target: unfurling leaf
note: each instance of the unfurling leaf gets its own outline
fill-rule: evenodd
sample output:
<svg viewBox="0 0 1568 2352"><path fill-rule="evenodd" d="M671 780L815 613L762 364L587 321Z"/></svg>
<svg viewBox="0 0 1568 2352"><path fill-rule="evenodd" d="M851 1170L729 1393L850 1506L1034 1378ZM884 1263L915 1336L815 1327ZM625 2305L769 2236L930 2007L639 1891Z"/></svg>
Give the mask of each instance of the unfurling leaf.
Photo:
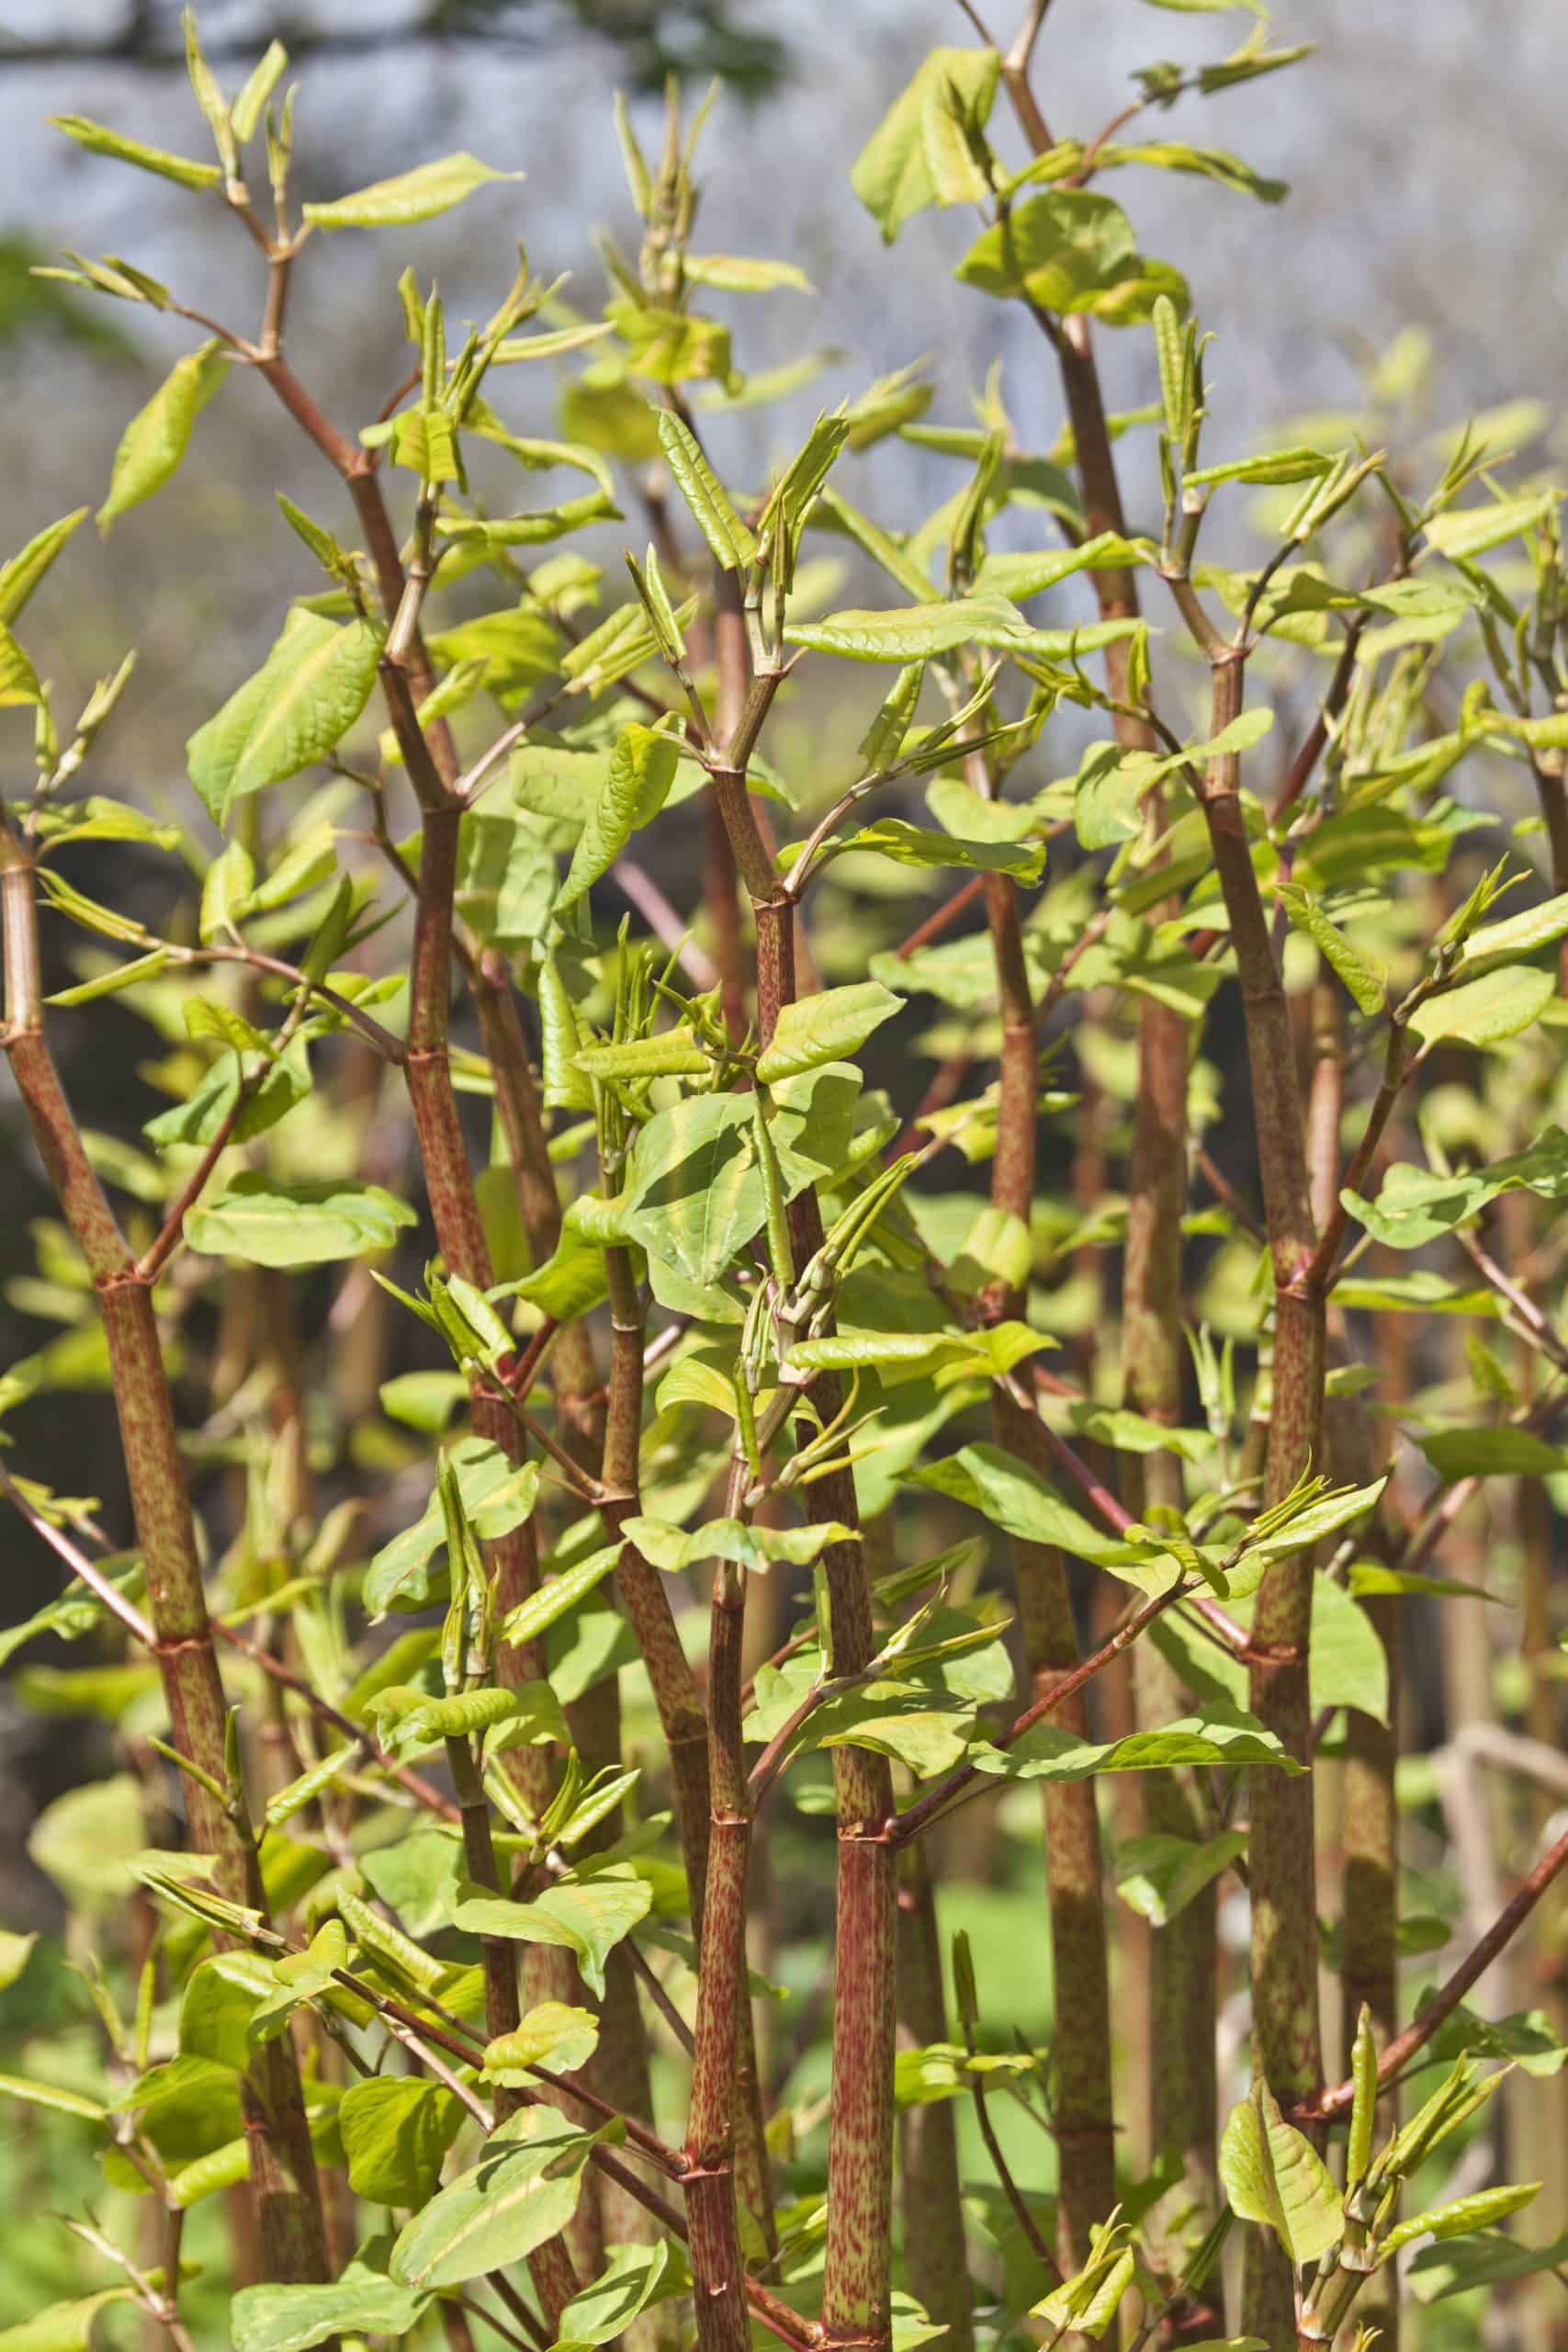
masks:
<svg viewBox="0 0 1568 2352"><path fill-rule="evenodd" d="M1339 2194L1322 2159L1303 2134L1285 2120L1272 2094L1260 2083L1255 2085L1249 2098L1233 2109L1220 2144L1220 2173L1233 2209L1238 2215L1271 2229L1296 2269L1319 2259L1339 2237L1343 2225Z"/></svg>

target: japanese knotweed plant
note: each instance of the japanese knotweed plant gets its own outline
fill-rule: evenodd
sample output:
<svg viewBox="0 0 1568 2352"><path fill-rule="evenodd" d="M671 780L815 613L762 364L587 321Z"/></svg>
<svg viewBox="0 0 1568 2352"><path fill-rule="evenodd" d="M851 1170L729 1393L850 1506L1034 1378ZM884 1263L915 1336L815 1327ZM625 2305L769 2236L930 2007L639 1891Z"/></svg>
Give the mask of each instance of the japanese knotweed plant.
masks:
<svg viewBox="0 0 1568 2352"><path fill-rule="evenodd" d="M1534 410L1433 435L1412 414L1425 358L1407 337L1374 368L1359 415L1277 436L1224 404L1189 288L1105 189L1138 167L1196 174L1265 203L1284 193L1225 151L1123 132L1294 62L1261 25L1217 63L1152 65L1100 136L1055 136L1035 94L1041 0L1008 47L947 46L922 61L849 174L887 242L923 208L968 212L957 277L1019 322L1018 356L948 424L913 368L823 412L759 481L717 469L727 411L795 391L816 363L748 377L721 311L801 288L794 266L694 249L697 133L672 98L657 155L615 112L641 248L607 245L603 315L576 311L524 257L487 321L459 328L411 269L398 282L408 369L332 419L289 356L289 285L339 234L520 204L508 174L458 153L349 195L299 201L277 44L231 98L187 27L191 84L216 159L151 148L74 115L58 128L98 157L172 179L255 268L254 321L201 318L130 260L71 255L64 276L200 333L122 437L100 528L174 477L200 410L257 377L324 460L320 499L277 503L299 587L262 668L236 685L189 662L188 792L155 804L85 792L106 729L137 777L130 661L70 719L14 625L86 510L39 534L0 571L0 700L14 712L1 855L7 1057L57 1206L22 1298L66 1328L6 1375L6 1498L61 1564L62 1598L4 1637L78 1643L90 1662L24 1666L23 1700L111 1724L118 1764L42 1815L32 1850L68 1895L82 1987L15 2039L20 2181L73 2179L93 2287L15 2315L0 2348L85 2346L97 2323L254 2352L371 2342L822 2352L1086 2339L1279 2348L1416 2335L1395 2265L1427 2296L1561 2272L1564 2246L1497 2233L1536 2187L1494 2186L1481 2110L1499 2086L1554 2199L1568 2197L1562 1890L1561 1626L1549 1481L1563 1471L1562 944L1568 936L1568 673L1556 489L1495 438L1540 430ZM151 1030L159 1107L134 1141L83 1128L52 1048L110 998ZM28 1430L71 1389L107 1384L118 1420L130 1516L28 1477ZM156 931L77 878L107 842L164 852L190 889ZM1396 1778L1405 1619L1443 1673L1444 1751ZM911 500L941 459L953 484L933 513L864 511L856 458L901 438ZM1465 2000L1529 1919L1550 1996L1497 2018ZM1153 404L1107 413L1096 325L1135 354ZM1500 1690L1470 1599L1490 1525ZM1469 1781L1500 1769L1480 1893ZM561 439L507 420L546 380L558 387ZM0 1956L22 2002L47 1962L13 1936ZM1432 1984L1401 1985L1399 1956L1450 1947ZM510 512L540 471L587 484ZM1123 498L1119 441L1153 461Z"/></svg>

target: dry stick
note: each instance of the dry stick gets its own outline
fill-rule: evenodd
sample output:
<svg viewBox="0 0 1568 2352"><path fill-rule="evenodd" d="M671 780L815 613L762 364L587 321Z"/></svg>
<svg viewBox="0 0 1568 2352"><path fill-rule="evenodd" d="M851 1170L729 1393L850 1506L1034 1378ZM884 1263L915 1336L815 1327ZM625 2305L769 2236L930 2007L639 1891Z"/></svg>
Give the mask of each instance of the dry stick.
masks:
<svg viewBox="0 0 1568 2352"><path fill-rule="evenodd" d="M43 1025L36 898L31 859L7 823L0 833L0 909L3 912L6 1002L4 1042L39 1150L67 1224L88 1268L102 1319L134 1522L143 1560L152 1641L176 1748L220 1787L226 1782L227 1706L209 1622L191 1509L149 1283L141 1277L88 1157L51 1054ZM327 2276L324 2226L313 2152L292 2042L284 2035L258 2053L242 2082L253 2201L266 2276L281 2283L315 2283ZM196 1849L215 1857L214 1885L231 1902L265 1908L254 1847L242 1821L196 1779L185 1775L188 1823Z"/></svg>

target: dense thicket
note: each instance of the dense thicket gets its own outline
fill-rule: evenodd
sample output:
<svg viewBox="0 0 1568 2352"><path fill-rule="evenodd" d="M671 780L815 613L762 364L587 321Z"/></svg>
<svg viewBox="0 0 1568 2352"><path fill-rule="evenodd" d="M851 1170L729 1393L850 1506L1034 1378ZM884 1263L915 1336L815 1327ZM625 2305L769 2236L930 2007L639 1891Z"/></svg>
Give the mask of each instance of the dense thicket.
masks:
<svg viewBox="0 0 1568 2352"><path fill-rule="evenodd" d="M605 240L607 300L590 316L529 263L473 326L406 270L407 378L329 417L287 341L289 283L344 233L523 208L506 172L458 153L349 195L299 200L278 45L231 96L186 30L210 162L60 118L94 155L175 180L255 274L254 320L202 317L127 258L68 256L68 278L196 330L118 448L99 530L169 483L209 401L275 394L325 462L311 512L279 495L301 580L260 670L218 682L193 646L187 781L94 791L99 737L135 772L130 661L73 717L57 709L23 608L87 512L45 530L0 571L0 699L13 714L0 868L9 1068L57 1204L25 1300L63 1329L5 1376L5 1499L61 1563L62 1598L4 1637L28 1703L103 1724L112 1764L41 1815L31 1849L71 1906L63 1950L6 1937L17 2199L75 2207L58 2245L29 2230L10 2352L162 2337L260 2352L356 2341L867 2352L1093 2339L1226 2347L1562 2341L1567 2183L1561 1717L1561 1035L1568 917L1568 644L1553 480L1518 461L1530 408L1434 435L1413 422L1423 353L1405 340L1369 370L1363 414L1276 426L1230 406L1190 289L1108 190L1175 170L1267 203L1284 192L1230 153L1161 136L1170 105L1239 91L1302 57L1264 27L1209 64L1155 63L1093 138L1045 120L1041 0L1012 40L931 51L852 165L888 246L917 211L967 213L958 279L1032 320L1033 363L942 420L913 368L824 413L760 484L715 467L726 413L809 379L744 372L747 304L800 299L792 262L710 252L697 228L698 108L649 153L615 107L640 249ZM62 1028L131 1014L158 1107L133 1137L83 1127L52 1058ZM28 1430L94 1385L113 1394L128 1506L56 1493L28 1475ZM856 458L896 436L952 460L952 493L929 515L863 508ZM105 842L168 860L171 911L156 929L79 879ZM1101 330L1138 338L1155 400L1108 415L1095 357ZM557 374L560 438L522 429L512 391ZM1158 449L1156 505L1123 499L1120 443Z"/></svg>

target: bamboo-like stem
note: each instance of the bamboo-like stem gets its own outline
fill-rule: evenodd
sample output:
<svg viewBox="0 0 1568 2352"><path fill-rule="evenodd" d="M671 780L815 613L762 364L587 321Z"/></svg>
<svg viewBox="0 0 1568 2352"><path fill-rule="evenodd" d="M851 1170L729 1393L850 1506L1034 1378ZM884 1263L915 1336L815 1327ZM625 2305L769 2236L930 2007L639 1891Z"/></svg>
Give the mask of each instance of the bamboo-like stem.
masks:
<svg viewBox="0 0 1568 2352"><path fill-rule="evenodd" d="M1181 1306L1188 1043L1185 1022L1170 1007L1151 1001L1140 1005L1138 1080L1128 1185L1128 1223L1123 1277L1123 1363L1129 1399L1151 1419L1179 1422L1184 1375ZM1150 2149L1179 2153L1185 2177L1167 2205L1184 2207L1189 2217L1183 2242L1200 2240L1218 2203L1214 2048L1215 1903L1211 1890L1150 1939ZM1126 531L1124 514L1088 321L1068 321L1057 346L1089 534ZM1201 1804L1190 1774L1147 1775L1144 1783L1145 1826L1152 1831L1202 1836ZM1143 1724L1153 1728L1186 1706L1183 1686L1157 1652L1146 1644L1134 1654L1134 1701ZM1129 709L1127 647L1119 642L1105 650L1116 738L1130 750L1154 750L1154 730ZM1223 2332L1223 2313L1202 2296L1175 2303L1161 2320L1162 2341L1177 2343ZM1166 1452L1143 1463L1143 1508L1181 1509L1185 1498L1179 1456ZM1139 607L1135 571L1128 568L1091 573L1101 620L1136 617ZM1156 789L1146 820L1153 839L1163 830L1163 804Z"/></svg>
<svg viewBox="0 0 1568 2352"><path fill-rule="evenodd" d="M1388 1722L1353 1708L1346 1710L1344 1755L1340 1777L1340 2051L1349 2055L1364 2006L1380 2052L1398 2030L1399 1815L1395 1787L1399 1746L1401 1599L1393 1595L1369 1597L1362 1604L1384 1651L1388 1688ZM1388 1446L1378 1442L1374 1425L1352 1399L1329 1399L1324 1413L1328 1471L1337 1483L1369 1484L1386 1464ZM1397 2274L1390 2267L1364 2285L1359 2317L1380 2330L1379 2342L1398 2352L1401 2317ZM1340 1007L1319 999L1314 1102L1318 1108L1323 1061L1342 1067ZM1337 1118L1332 1146L1325 1132L1318 1134L1313 1161L1314 1193L1327 1189L1318 1179L1339 1157ZM1381 1337L1389 1388L1397 1394L1404 1370L1395 1347ZM1398 2096L1391 2089L1379 2102L1379 2133L1391 2132L1398 2125ZM1379 1518L1366 1532L1373 1556L1388 1556L1387 1531Z"/></svg>
<svg viewBox="0 0 1568 2352"><path fill-rule="evenodd" d="M1324 1293L1310 1277L1317 1247L1289 1010L1251 858L1239 797L1239 757L1219 754L1203 778L1201 800L1229 921L1240 981L1255 1130L1274 1285L1272 1386L1264 1481L1265 1503L1281 1500L1319 1451L1324 1389ZM1252 1902L1250 1960L1256 2064L1281 2103L1310 2098L1320 2079L1314 1836L1312 1775L1252 1771L1248 1877ZM1252 1711L1300 1761L1310 1761L1308 1663L1314 1570L1310 1554L1270 1562L1258 1593L1250 1641L1249 1699ZM1243 2326L1273 2338L1293 2324L1293 2291L1288 2265L1272 2237L1248 2233ZM1219 733L1241 710L1246 658L1232 647L1213 662L1213 732Z"/></svg>
<svg viewBox="0 0 1568 2352"><path fill-rule="evenodd" d="M721 1563L716 1575L711 1608L708 1693L711 1824L702 1928L694 2052L684 2177L699 2341L704 2352L743 2352L750 2337L735 2185L739 2015L745 1999L747 1885L751 1815L740 1729L745 1574L732 1563Z"/></svg>
<svg viewBox="0 0 1568 2352"><path fill-rule="evenodd" d="M501 1882L493 1849L488 1802L469 1742L465 1738L449 1738L445 1745L459 1810L468 1877L479 1887L499 1894ZM492 2040L515 2032L520 2021L516 1951L510 1940L497 1937L482 1937L481 1947L487 2037ZM530 2277L550 2325L558 2333L559 2315L576 2293L580 2283L564 2235L548 2239L526 2257ZM522 2103L518 2092L499 2088L495 2099L497 2116L503 2116Z"/></svg>
<svg viewBox="0 0 1568 2352"><path fill-rule="evenodd" d="M1061 2161L1057 2199L1057 2260L1068 2276L1089 2257L1092 2227L1105 2220L1115 2199L1109 1973L1100 1832L1093 1782L1046 1784L1043 1803L1055 2016L1056 2132ZM1002 1016L1002 1054L990 1195L992 1206L1028 1227L1034 1183L1037 1073L1035 1025L1013 884L1000 875L987 876L986 905ZM1054 1548L1014 1539L1013 1560L1026 1668L1037 1695L1078 1663L1078 1645L1063 1559ZM998 1442L1021 1461L1040 1467L1039 1420L995 1384L991 1402ZM1022 1295L1008 1283L995 1283L982 1298L982 1311L993 1321L1021 1313ZM1081 1701L1074 1697L1060 1719L1069 1731L1088 1732Z"/></svg>
<svg viewBox="0 0 1568 2352"><path fill-rule="evenodd" d="M61 1209L90 1274L104 1330L132 1513L145 1574L152 1644L176 1748L210 1781L225 1785L228 1710L206 1606L195 1529L150 1285L141 1277L89 1159L51 1053L43 1027L35 883L29 858L7 825L0 841L0 914L3 918L6 994L5 1045L32 1132ZM282 2284L320 2281L327 2276L325 2234L319 2185L293 2044L283 2035L258 2052L243 2083L252 2203L265 2274ZM213 1857L215 1889L231 1902L265 1907L254 1845L240 1805L225 1806L199 1780L186 1776L185 1792L193 1847Z"/></svg>
<svg viewBox="0 0 1568 2352"><path fill-rule="evenodd" d="M899 2116L899 2167L904 2261L910 2288L933 2321L943 2326L946 2352L971 2352L974 2327L953 2101L943 2099L909 2105ZM915 2048L948 2041L950 2028L933 1888L926 1849L918 1842L905 1846L899 1857L897 1905L897 2014L900 2042Z"/></svg>
<svg viewBox="0 0 1568 2352"><path fill-rule="evenodd" d="M837 1747L832 1760L838 1845L835 1942L835 2060L832 2078L822 2324L829 2343L879 2347L891 2342L890 2300L897 1949L896 1878L892 1778L886 1758L852 1747ZM854 1674L867 1667L874 1649L869 1579L859 1542L835 1542L823 1555L835 1673ZM758 1028L764 1048L771 1040L782 1008L795 999L793 908L773 900L754 906L758 935ZM840 1468L809 1490L819 1517L858 1530L859 1513L852 1474ZM789 1222L795 1263L804 1266L821 1245L823 1231L815 1190L807 1190L790 1204ZM842 1409L842 1392L836 1375L821 1375L814 1385L814 1404L825 1424Z"/></svg>
<svg viewBox="0 0 1568 2352"><path fill-rule="evenodd" d="M496 1088L496 1104L530 1255L536 1266L547 1261L561 1238L560 1208L538 1098L514 992L502 956L488 949L469 967L470 987ZM600 2039L582 2076L615 2110L652 2118L649 2044L628 1950L621 1945L607 1957ZM585 1321L575 1321L557 1331L552 1357L558 1422L570 1458L607 1484L620 1483L625 1474L625 1442L618 1435L614 1478L606 1468L607 1411L592 1334ZM593 2277L601 2266L603 2244L642 2240L651 2225L646 2213L607 2180L596 2176L588 2184L570 2233L574 2263L581 2275ZM622 1755L617 1678L609 1675L568 1711L569 1724L586 1773L618 1765ZM643 2352L666 2335L669 2313L661 2309L635 2324L632 2352ZM613 1815L602 1825L601 1842L611 1842L617 1831ZM563 1955L548 1954L560 1979ZM554 1988L540 1982L539 1998L551 1997ZM637 1432L633 1430L631 1453L634 1476Z"/></svg>
<svg viewBox="0 0 1568 2352"><path fill-rule="evenodd" d="M1568 1830L1540 1856L1513 1896L1416 2018L1389 2042L1379 2058L1378 2077L1381 2086L1395 2081L1505 1950L1568 1864ZM1333 2120L1348 2112L1354 2098L1355 2085L1348 2077L1295 2105L1294 2119L1304 2123Z"/></svg>
<svg viewBox="0 0 1568 2352"><path fill-rule="evenodd" d="M694 1939L702 1951L710 1861L711 1808L708 1718L673 1618L667 1581L629 1540L624 1540L616 1568L616 1589L647 1669L670 1758L676 1823L687 1874ZM614 1247L606 1251L612 1326L604 1476L607 1496L602 1508L607 1529L617 1537L638 1510L638 1461L644 1376L645 1315L628 1250ZM738 2192L771 2245L773 2241L773 2211L750 2003L742 1980L735 2066L739 2091L734 2161Z"/></svg>

